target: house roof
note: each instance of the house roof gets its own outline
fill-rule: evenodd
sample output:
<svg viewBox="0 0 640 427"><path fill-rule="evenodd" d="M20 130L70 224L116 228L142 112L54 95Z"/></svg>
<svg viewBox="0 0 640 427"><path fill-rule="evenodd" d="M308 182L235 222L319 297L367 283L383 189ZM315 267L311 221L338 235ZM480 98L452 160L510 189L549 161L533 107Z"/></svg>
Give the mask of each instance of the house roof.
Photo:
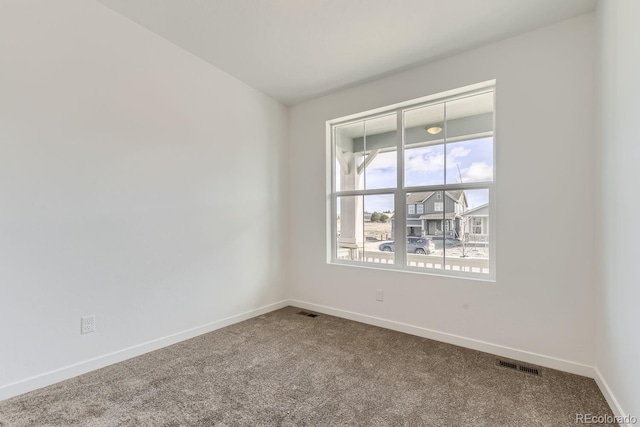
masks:
<svg viewBox="0 0 640 427"><path fill-rule="evenodd" d="M441 213L434 213L432 214L428 214L422 215L418 218L421 220L439 220L443 219L443 214ZM445 213L444 218L450 220L454 219L460 216L454 212Z"/></svg>
<svg viewBox="0 0 640 427"><path fill-rule="evenodd" d="M485 204L466 210L464 213L465 216L474 216L473 214L478 212L488 207L488 203L485 203ZM480 215L476 215L479 216L487 216L487 214L483 213Z"/></svg>
<svg viewBox="0 0 640 427"><path fill-rule="evenodd" d="M432 196L436 192L432 191L427 192L419 192L411 193L407 195L407 204L411 204L422 203ZM464 190L452 190L448 191L444 191L447 196L455 201L459 201L463 194L464 194Z"/></svg>
<svg viewBox="0 0 640 427"><path fill-rule="evenodd" d="M411 193L407 195L407 204L412 204L421 203L428 199L430 196L434 194L434 192L418 192L414 193Z"/></svg>
<svg viewBox="0 0 640 427"><path fill-rule="evenodd" d="M458 199L459 201L461 197L464 192L464 190L450 190L452 191L447 191L446 194L453 199L457 201Z"/></svg>

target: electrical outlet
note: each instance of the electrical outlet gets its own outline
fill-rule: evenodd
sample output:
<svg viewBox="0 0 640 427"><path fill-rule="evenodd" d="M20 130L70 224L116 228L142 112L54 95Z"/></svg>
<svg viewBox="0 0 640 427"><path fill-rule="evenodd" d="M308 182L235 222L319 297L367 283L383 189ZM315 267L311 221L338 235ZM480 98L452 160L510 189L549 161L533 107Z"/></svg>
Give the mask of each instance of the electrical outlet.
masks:
<svg viewBox="0 0 640 427"><path fill-rule="evenodd" d="M376 293L376 300L379 301L383 301L383 291L379 289L378 289Z"/></svg>
<svg viewBox="0 0 640 427"><path fill-rule="evenodd" d="M91 315L89 316L85 316L81 318L81 334L85 334L95 332L95 315Z"/></svg>

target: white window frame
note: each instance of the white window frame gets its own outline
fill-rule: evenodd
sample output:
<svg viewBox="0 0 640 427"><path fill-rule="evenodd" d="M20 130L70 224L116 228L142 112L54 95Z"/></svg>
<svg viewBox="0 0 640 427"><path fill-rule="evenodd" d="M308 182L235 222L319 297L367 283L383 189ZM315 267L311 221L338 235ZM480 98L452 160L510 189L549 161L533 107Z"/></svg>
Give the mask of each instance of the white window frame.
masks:
<svg viewBox="0 0 640 427"><path fill-rule="evenodd" d="M444 210L444 203L442 202L434 202L434 212L443 212Z"/></svg>
<svg viewBox="0 0 640 427"><path fill-rule="evenodd" d="M416 214L424 214L424 205L421 203L416 205Z"/></svg>
<svg viewBox="0 0 640 427"><path fill-rule="evenodd" d="M415 210L415 206L414 204L410 204L409 206L408 204L408 214L411 215L415 214L416 213Z"/></svg>
<svg viewBox="0 0 640 427"><path fill-rule="evenodd" d="M497 178L497 168L496 157L497 147L495 127L496 80L488 81L368 111L326 121L327 173L326 178L327 198L327 263L408 272L436 276L468 278L480 281L495 282L496 278L496 196L495 185ZM480 138L489 136L493 137L493 178L491 182L433 185L410 187L404 187L404 111L450 101L493 91L494 101L494 124L491 132L473 136ZM428 191L443 192L450 190L473 190L476 189L488 190L490 215L488 223L490 244L489 251L489 273L466 272L441 269L430 269L408 266L406 255L407 238L406 233L398 233L407 227L407 209L406 198L408 193ZM336 173L334 140L336 127L364 120L368 120L387 115L395 112L397 119L397 184L395 188L340 191L335 190ZM394 264L377 264L353 260L342 260L337 258L336 219L337 197L344 196L384 195L393 193L395 202L394 219L395 233L395 255Z"/></svg>

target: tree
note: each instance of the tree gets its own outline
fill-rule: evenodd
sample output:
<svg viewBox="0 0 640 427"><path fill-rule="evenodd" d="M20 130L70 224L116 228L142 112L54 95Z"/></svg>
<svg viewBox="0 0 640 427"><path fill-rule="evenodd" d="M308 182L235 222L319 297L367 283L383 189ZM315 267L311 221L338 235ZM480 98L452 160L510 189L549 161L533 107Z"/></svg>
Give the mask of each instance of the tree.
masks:
<svg viewBox="0 0 640 427"><path fill-rule="evenodd" d="M371 214L371 218L370 221L373 222L380 222L380 214L378 212L374 212Z"/></svg>
<svg viewBox="0 0 640 427"><path fill-rule="evenodd" d="M389 218L389 216L385 214L381 214L383 215L380 215L379 222L383 222L384 223L388 222Z"/></svg>
<svg viewBox="0 0 640 427"><path fill-rule="evenodd" d="M462 219L462 228L461 233L462 235L460 239L461 249L462 254L461 255L462 258L470 256L468 251L467 240L468 232L470 228L470 217L463 214Z"/></svg>

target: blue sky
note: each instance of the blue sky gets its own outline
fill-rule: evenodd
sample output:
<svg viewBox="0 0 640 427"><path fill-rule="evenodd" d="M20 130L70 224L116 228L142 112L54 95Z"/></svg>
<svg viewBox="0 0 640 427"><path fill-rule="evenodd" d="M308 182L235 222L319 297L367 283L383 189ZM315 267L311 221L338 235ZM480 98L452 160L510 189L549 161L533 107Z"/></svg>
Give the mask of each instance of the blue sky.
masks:
<svg viewBox="0 0 640 427"><path fill-rule="evenodd" d="M493 141L491 137L474 140L446 144L446 159L444 145L435 145L405 150L405 183L406 187L428 185L438 185L456 183L485 182L493 180ZM395 152L380 153L365 169L366 189L392 188L396 186L397 176L397 164ZM366 196L365 201L365 210L371 212L375 211L394 210L392 197L386 196ZM466 191L470 209L488 202L488 190L483 190Z"/></svg>

